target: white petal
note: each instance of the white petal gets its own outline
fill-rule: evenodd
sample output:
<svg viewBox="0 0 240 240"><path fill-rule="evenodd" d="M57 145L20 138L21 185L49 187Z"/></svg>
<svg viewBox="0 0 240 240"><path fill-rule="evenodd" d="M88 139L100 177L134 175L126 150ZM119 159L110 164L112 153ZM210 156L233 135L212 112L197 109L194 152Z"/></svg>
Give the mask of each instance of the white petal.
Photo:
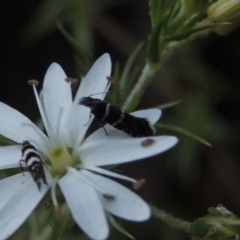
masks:
<svg viewBox="0 0 240 240"><path fill-rule="evenodd" d="M125 187L114 181L99 175L89 172L85 170L82 170L85 177L87 178L101 189L105 190L105 193L113 196L113 199L108 199L104 197L102 193L98 192L99 196L104 208L109 212L117 216L127 220L136 221L142 221L148 219L150 216L150 209L148 205L137 195Z"/></svg>
<svg viewBox="0 0 240 240"><path fill-rule="evenodd" d="M20 163L19 162L21 158L21 146L19 145L11 145L13 146L8 146L0 147L0 170L10 168L20 167Z"/></svg>
<svg viewBox="0 0 240 240"><path fill-rule="evenodd" d="M21 190L21 186L19 186L23 178L23 175L21 174L17 174L0 180L0 194L1 192L0 201L0 209L2 209L7 202L8 202L10 198L16 194L19 190L19 187ZM0 224L1 222L1 217L0 219ZM23 179L26 179L26 175L25 178Z"/></svg>
<svg viewBox="0 0 240 240"><path fill-rule="evenodd" d="M1 239L6 239L10 236L20 227L35 208L40 201L43 197L48 189L49 188L45 185L41 187L41 191L38 190L36 184L33 180L30 174L27 171L24 176L22 174L18 174L12 177L0 181L0 225Z"/></svg>
<svg viewBox="0 0 240 240"><path fill-rule="evenodd" d="M108 83L106 77L111 75L111 60L109 54L105 53L95 61L95 62L87 74L83 79L81 83L80 89L78 91L76 95L75 100L78 104L80 98L85 97L87 97L93 94L97 94L96 98L103 100L106 94L106 86Z"/></svg>
<svg viewBox="0 0 240 240"><path fill-rule="evenodd" d="M67 130L66 130L67 120L69 112L72 102L72 97L70 84L65 81L66 77L67 77L61 66L56 63L51 64L46 73L44 80L42 94L44 106L50 127L51 130L54 137L58 136L60 137L65 134Z"/></svg>
<svg viewBox="0 0 240 240"><path fill-rule="evenodd" d="M102 127L89 136L85 141L86 142L101 140L105 140L109 139L109 137L115 140L118 139L127 139L130 137L126 133L115 128L108 124L107 123L104 127L108 135L107 135ZM153 125L158 121L161 116L162 112L160 109L147 109L145 110L141 110L134 112L131 113L131 115L133 115L137 117L140 117L148 119L149 122Z"/></svg>
<svg viewBox="0 0 240 240"><path fill-rule="evenodd" d="M7 138L8 138L16 142L21 143L26 140L31 141L34 143L42 150L46 149L46 145L48 140L41 130L26 117L22 114L16 110L1 102L0 103L0 112L2 113L0 116L0 134Z"/></svg>
<svg viewBox="0 0 240 240"><path fill-rule="evenodd" d="M80 173L75 169L71 169L71 172L69 169L66 175L59 180L59 185L68 204L73 217L76 222L83 231L92 239L101 240L106 239L109 233L109 230L105 215L100 201L98 196L95 190L90 186L83 181L80 177Z"/></svg>
<svg viewBox="0 0 240 240"><path fill-rule="evenodd" d="M89 123L90 109L82 105L79 105L80 98L89 96L92 94L100 93L99 95L93 96L102 100L103 100L109 87L107 87L108 82L106 77L111 75L111 62L109 54L104 54L94 63L92 67L87 74L83 79L75 97L70 114L69 120L69 124L71 135L71 145L75 144L78 138L79 143L83 138L91 122L91 120Z"/></svg>
<svg viewBox="0 0 240 240"><path fill-rule="evenodd" d="M116 164L128 162L141 159L155 155L163 152L167 150L173 146L178 142L178 138L171 136L159 136L155 137L135 138L130 138L122 140L106 141L98 141L85 143L78 148L77 152L81 160L88 165L100 166ZM142 142L147 139L152 139L153 143L148 146L142 146Z"/></svg>
<svg viewBox="0 0 240 240"><path fill-rule="evenodd" d="M145 118L153 125L159 120L162 114L162 111L159 109L145 109L143 110L139 110L131 113L131 115L138 117Z"/></svg>

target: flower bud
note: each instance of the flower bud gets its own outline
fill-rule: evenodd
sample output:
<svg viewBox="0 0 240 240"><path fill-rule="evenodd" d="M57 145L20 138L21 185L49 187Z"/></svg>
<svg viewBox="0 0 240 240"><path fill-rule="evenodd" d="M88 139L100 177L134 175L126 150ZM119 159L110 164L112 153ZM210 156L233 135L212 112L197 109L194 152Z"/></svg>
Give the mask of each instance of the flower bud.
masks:
<svg viewBox="0 0 240 240"><path fill-rule="evenodd" d="M212 207L208 209L209 213L205 216L201 218L195 220L191 225L190 229L190 233L194 240L195 239L220 239L233 239L240 234L240 220L238 217L228 210L221 205L220 205L215 208Z"/></svg>
<svg viewBox="0 0 240 240"><path fill-rule="evenodd" d="M228 22L230 24L219 26L217 27L212 29L212 32L214 32L217 34L222 35L226 35L240 26L240 1L238 0L218 0L218 1L214 3L208 8L207 15L208 20L214 23Z"/></svg>

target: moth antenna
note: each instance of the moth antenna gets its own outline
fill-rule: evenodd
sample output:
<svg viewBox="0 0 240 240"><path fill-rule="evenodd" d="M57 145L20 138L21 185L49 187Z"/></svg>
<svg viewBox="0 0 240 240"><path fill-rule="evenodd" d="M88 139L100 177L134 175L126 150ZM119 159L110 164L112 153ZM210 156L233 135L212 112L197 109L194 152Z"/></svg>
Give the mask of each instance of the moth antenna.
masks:
<svg viewBox="0 0 240 240"><path fill-rule="evenodd" d="M130 90L130 88L124 88L124 89L112 91L106 91L93 94L89 95L89 97L96 96L94 95L99 95L105 93L111 93L120 92L128 90Z"/></svg>

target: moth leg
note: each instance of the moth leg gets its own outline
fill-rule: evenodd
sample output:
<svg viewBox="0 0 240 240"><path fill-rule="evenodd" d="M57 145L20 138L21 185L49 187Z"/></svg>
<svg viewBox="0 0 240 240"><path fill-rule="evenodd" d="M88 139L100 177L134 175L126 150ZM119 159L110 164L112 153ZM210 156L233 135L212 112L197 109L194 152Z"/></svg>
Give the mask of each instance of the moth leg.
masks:
<svg viewBox="0 0 240 240"><path fill-rule="evenodd" d="M89 124L92 116L90 111L89 119L87 123L83 125L85 126Z"/></svg>
<svg viewBox="0 0 240 240"><path fill-rule="evenodd" d="M108 134L104 126L106 124L104 122L98 121L98 124L103 128L106 135L107 137L108 135Z"/></svg>
<svg viewBox="0 0 240 240"><path fill-rule="evenodd" d="M104 126L101 127L103 128L106 135L107 137L108 135L108 134Z"/></svg>
<svg viewBox="0 0 240 240"><path fill-rule="evenodd" d="M45 203L44 204L47 210L49 210L52 205L53 205L51 200Z"/></svg>
<svg viewBox="0 0 240 240"><path fill-rule="evenodd" d="M24 176L24 169L21 163L22 162L26 162L24 160L20 160L19 163L23 176Z"/></svg>
<svg viewBox="0 0 240 240"><path fill-rule="evenodd" d="M106 92L109 86L110 84L111 86L111 82L109 80L107 84L107 85L104 91L105 92Z"/></svg>

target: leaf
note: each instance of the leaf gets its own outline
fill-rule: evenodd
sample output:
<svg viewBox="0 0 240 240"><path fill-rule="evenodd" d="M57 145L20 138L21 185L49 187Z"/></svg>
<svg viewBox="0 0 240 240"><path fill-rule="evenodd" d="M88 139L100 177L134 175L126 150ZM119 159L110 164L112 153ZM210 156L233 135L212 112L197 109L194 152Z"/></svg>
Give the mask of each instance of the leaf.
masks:
<svg viewBox="0 0 240 240"><path fill-rule="evenodd" d="M229 23L225 22L223 23L219 23L209 24L201 26L186 30L186 31L179 33L176 34L176 35L165 37L164 39L168 41L180 41L187 38L188 37L193 34L198 32L212 28L214 28L216 27L231 24Z"/></svg>
<svg viewBox="0 0 240 240"><path fill-rule="evenodd" d="M57 21L56 23L58 28L63 35L71 46L75 52L81 60L86 68L89 69L91 67L92 63L90 59L83 49L81 48L79 44L64 28L61 23Z"/></svg>
<svg viewBox="0 0 240 240"><path fill-rule="evenodd" d="M23 41L32 42L39 40L45 36L47 34L52 31L56 29L56 27L54 23L55 19L60 19L63 13L66 9L68 4L66 1L58 1L57 5L55 1L50 1L44 0L46 1L41 1L39 6L36 10L33 15L34 16L32 20L27 26L23 33Z"/></svg>
<svg viewBox="0 0 240 240"><path fill-rule="evenodd" d="M176 19L181 11L181 2L179 1L166 1L164 9L164 14L163 18L165 23L164 28L166 31L165 32L169 31L169 26L171 26L172 22Z"/></svg>
<svg viewBox="0 0 240 240"><path fill-rule="evenodd" d="M156 127L157 130L161 131L165 130L164 131L170 132L169 131L173 133L183 135L194 139L200 142L205 145L209 146L210 147L212 146L209 142L204 139L200 137L195 134L191 133L190 131L183 128L170 125L161 124L157 124Z"/></svg>
<svg viewBox="0 0 240 240"><path fill-rule="evenodd" d="M148 40L147 49L147 58L152 66L152 67L159 62L159 58L161 50L159 47L163 47L165 38L161 39L162 45L160 46L160 38L161 36L165 36L168 32L169 30L169 26L172 22L180 10L181 2L179 1L165 1L164 4L160 2L164 2L159 0L157 0L153 0L150 4L151 11L154 13L154 23L153 28ZM154 8L156 9L151 9Z"/></svg>
<svg viewBox="0 0 240 240"><path fill-rule="evenodd" d="M107 214L109 221L112 225L113 226L120 232L131 239L135 240L135 238L130 234L121 226L120 225L115 219L112 215L108 214Z"/></svg>
<svg viewBox="0 0 240 240"><path fill-rule="evenodd" d="M205 16L205 13L196 13L192 15L183 25L179 30L179 32L183 32L195 26L196 24L197 23L203 20Z"/></svg>
<svg viewBox="0 0 240 240"><path fill-rule="evenodd" d="M127 82L131 71L134 63L138 54L143 47L144 44L143 43L139 43L138 45L131 54L126 63L122 72L122 74L120 80L120 89L127 87L129 87L128 82Z"/></svg>
<svg viewBox="0 0 240 240"><path fill-rule="evenodd" d="M150 13L152 25L153 28L157 23L159 21L158 16L161 15L162 11L161 6L161 1L157 0L151 0L149 1L150 9Z"/></svg>
<svg viewBox="0 0 240 240"><path fill-rule="evenodd" d="M173 107L181 103L182 101L183 100L178 100L176 101L170 102L163 104L159 105L156 107L154 108L158 108L162 110L165 109Z"/></svg>
<svg viewBox="0 0 240 240"><path fill-rule="evenodd" d="M120 86L119 82L120 76L120 66L118 62L117 62L114 64L113 77L118 80L117 81L116 84L111 84L111 89L108 93L106 97L106 101L112 104L113 105L115 105L119 103L120 99L119 94L120 96L119 90L120 92Z"/></svg>
<svg viewBox="0 0 240 240"><path fill-rule="evenodd" d="M147 58L151 64L158 63L159 61L159 40L161 32L163 21L159 21L159 22L153 29L149 37L147 47Z"/></svg>
<svg viewBox="0 0 240 240"><path fill-rule="evenodd" d="M111 91L109 91L109 93L107 97L107 101L111 102L112 104L120 107L126 99L129 93L132 89L132 86L137 77L137 73L138 75L140 71L140 66L134 66L137 64L134 64L136 60L137 56L143 47L144 43L139 43L137 46L130 55L120 75L120 68L118 63L115 64L114 73L113 75L115 79L117 79L116 83L111 85Z"/></svg>

